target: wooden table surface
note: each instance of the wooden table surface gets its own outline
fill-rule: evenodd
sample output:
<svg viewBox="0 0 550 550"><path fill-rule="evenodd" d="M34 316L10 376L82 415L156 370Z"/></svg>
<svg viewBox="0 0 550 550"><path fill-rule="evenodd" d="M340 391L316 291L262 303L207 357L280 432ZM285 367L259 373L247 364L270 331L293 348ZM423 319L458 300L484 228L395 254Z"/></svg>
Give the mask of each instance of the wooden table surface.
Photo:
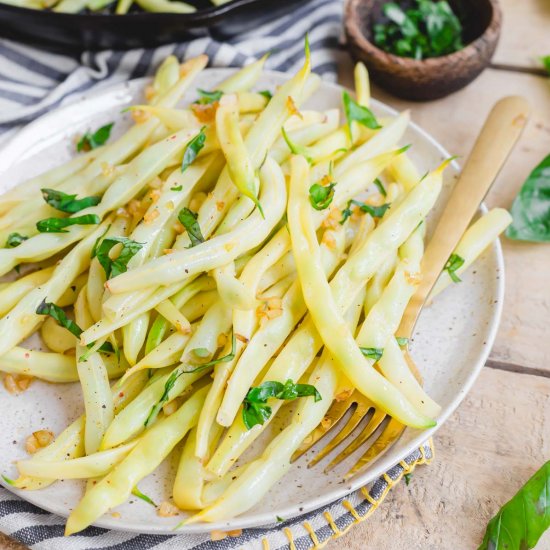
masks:
<svg viewBox="0 0 550 550"><path fill-rule="evenodd" d="M399 484L373 516L327 547L331 550L450 550L475 549L480 542L488 520L550 456L550 245L515 244L503 239L506 268L506 295L502 322L491 357L471 392L459 409L434 437L436 457L431 466L418 467L409 486ZM374 96L399 109L411 108L414 120L433 135L453 154L466 158L478 132L493 103L504 95L522 94L532 103L532 117L525 132L488 198L488 205L508 208L530 170L550 152L550 80L541 70L536 57L550 53L550 0L501 0L504 13L504 28L493 66L466 88L449 97L431 103L412 103L398 100L375 88ZM341 81L350 84L351 64L342 66ZM550 532L538 544L538 550L550 550ZM12 546L0 535L0 549L20 549L19 545Z"/></svg>
<svg viewBox="0 0 550 550"><path fill-rule="evenodd" d="M463 550L475 549L481 541L488 521L499 509L550 456L550 245L517 244L502 238L506 267L506 293L501 326L489 360L471 392L456 412L434 437L436 456L431 466L418 467L409 485L399 484L373 516L327 547L331 550ZM550 54L550 0L501 0L504 14L504 25L501 40L491 68L466 88L446 98L431 103L414 103L398 100L377 89L372 92L375 97L399 109L411 108L413 119L444 145L448 151L465 159L485 118L495 101L506 95L521 94L531 102L532 114L526 130L488 197L487 205L509 208L521 185L534 166L550 153L550 80L541 69L537 57ZM538 544L537 550L550 550L549 531ZM341 80L348 85L351 67L342 67Z"/></svg>

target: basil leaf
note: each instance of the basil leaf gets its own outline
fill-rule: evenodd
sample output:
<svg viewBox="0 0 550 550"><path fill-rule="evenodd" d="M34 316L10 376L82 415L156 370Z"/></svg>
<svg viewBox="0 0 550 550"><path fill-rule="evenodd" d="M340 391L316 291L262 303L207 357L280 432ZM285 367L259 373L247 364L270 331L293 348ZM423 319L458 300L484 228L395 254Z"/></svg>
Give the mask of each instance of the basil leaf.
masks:
<svg viewBox="0 0 550 550"><path fill-rule="evenodd" d="M291 152L296 155L301 155L311 164L313 161L308 147L296 144L291 140L284 127L281 127L281 132L284 139Z"/></svg>
<svg viewBox="0 0 550 550"><path fill-rule="evenodd" d="M141 492L137 486L137 485L133 488L132 493L133 495L139 498L145 502L155 507L157 507L156 503L148 496Z"/></svg>
<svg viewBox="0 0 550 550"><path fill-rule="evenodd" d="M356 101L355 102L345 90L343 93L343 100L344 110L346 117L351 140L351 126L354 121L370 129L377 129L381 128L375 116L367 107L359 105Z"/></svg>
<svg viewBox="0 0 550 550"><path fill-rule="evenodd" d="M378 178L377 177L374 181L374 183L378 189L381 195L383 195L385 198L387 195L387 193L380 179Z"/></svg>
<svg viewBox="0 0 550 550"><path fill-rule="evenodd" d="M535 548L541 536L550 526L550 460L540 468L527 482L510 501L506 503L489 523L483 541L477 550L510 550L521 549L527 550Z"/></svg>
<svg viewBox="0 0 550 550"><path fill-rule="evenodd" d="M96 214L88 214L77 217L59 218L48 218L37 222L36 226L39 232L46 233L66 233L69 232L63 229L66 227L76 225L91 225L98 224L102 221Z"/></svg>
<svg viewBox="0 0 550 550"><path fill-rule="evenodd" d="M147 427L156 419L162 408L169 400L169 396L170 392L173 388L177 380L184 372L178 368L170 375L165 384L164 391L161 397L157 403L153 406L146 420L145 421L144 426Z"/></svg>
<svg viewBox="0 0 550 550"><path fill-rule="evenodd" d="M321 185L318 183L313 184L309 189L309 199L311 204L314 209L320 211L325 209L329 207L332 202L334 195L334 188L336 185L335 181L326 186Z"/></svg>
<svg viewBox="0 0 550 550"><path fill-rule="evenodd" d="M460 256L455 254L451 254L444 268L448 273L453 282L457 283L461 282L460 277L455 273L464 264L465 260Z"/></svg>
<svg viewBox="0 0 550 550"><path fill-rule="evenodd" d="M372 359L376 362L380 360L382 357L384 350L383 348L374 348L360 347L360 350L365 357L371 359Z"/></svg>
<svg viewBox="0 0 550 550"><path fill-rule="evenodd" d="M110 123L101 127L94 133L86 132L77 143L77 152L85 151L89 151L105 144L109 138L114 123Z"/></svg>
<svg viewBox="0 0 550 550"><path fill-rule="evenodd" d="M374 218L382 218L391 205L387 203L380 206L372 206L357 200L353 200L348 201L347 207L342 211L342 218L339 223L344 224L347 220L353 213L350 206L354 205L357 206L362 212L370 214Z"/></svg>
<svg viewBox="0 0 550 550"><path fill-rule="evenodd" d="M9 234L5 246L9 248L14 248L18 246L23 242L29 238L16 232L13 233Z"/></svg>
<svg viewBox="0 0 550 550"><path fill-rule="evenodd" d="M409 341L409 338L401 337L396 337L396 342L397 340L398 345L402 347L407 345Z"/></svg>
<svg viewBox="0 0 550 550"><path fill-rule="evenodd" d="M206 139L206 135L204 132L205 127L203 126L200 130L198 134L189 142L184 153L182 163L181 171L183 172L193 163L197 156L204 146Z"/></svg>
<svg viewBox="0 0 550 550"><path fill-rule="evenodd" d="M181 191L183 189L183 185L178 185L180 186L171 187L170 190L173 191Z"/></svg>
<svg viewBox="0 0 550 550"><path fill-rule="evenodd" d="M405 482L408 487L412 478L413 474L409 472L410 473L405 473L403 477L404 477Z"/></svg>
<svg viewBox="0 0 550 550"><path fill-rule="evenodd" d="M546 56L541 57L541 61L544 67L548 74L549 76L550 74L550 55L546 55Z"/></svg>
<svg viewBox="0 0 550 550"><path fill-rule="evenodd" d="M201 231L200 226L197 220L198 215L185 206L178 214L178 219L182 224L186 230L191 241L189 248L193 247L205 241Z"/></svg>
<svg viewBox="0 0 550 550"><path fill-rule="evenodd" d="M263 90L258 92L261 95L267 98L269 102L273 97L273 93L268 90Z"/></svg>
<svg viewBox="0 0 550 550"><path fill-rule="evenodd" d="M267 403L268 399L293 400L299 397L313 396L316 403L323 399L318 391L313 385L305 384L296 384L290 379L283 384L277 381L266 381L259 386L251 388L244 399L242 413L243 422L248 430L258 424L263 424L270 418L272 411L271 407Z"/></svg>
<svg viewBox="0 0 550 550"><path fill-rule="evenodd" d="M87 197L80 199L76 199L77 195L71 195L53 189L43 188L41 190L44 199L49 205L58 210L68 213L75 213L92 206L96 206L101 201L101 197L93 196Z"/></svg>
<svg viewBox="0 0 550 550"><path fill-rule="evenodd" d="M48 303L44 300L38 307L36 310L36 314L41 315L47 315L53 318L61 326L65 328L75 336L79 338L83 331L75 322L67 317L63 309L53 303Z"/></svg>
<svg viewBox="0 0 550 550"><path fill-rule="evenodd" d="M184 371L187 373L191 373L196 372L215 365L225 362L229 362L235 358L236 350L236 337L233 331L232 336L232 348L230 353L224 356L218 358L209 362L202 364L198 367L194 369Z"/></svg>
<svg viewBox="0 0 550 550"><path fill-rule="evenodd" d="M219 101L224 94L222 91L207 91L200 89L196 89L200 97L195 103L200 104L210 104Z"/></svg>
<svg viewBox="0 0 550 550"><path fill-rule="evenodd" d="M512 206L511 211L513 222L507 229L505 234L510 239L535 242L550 242L550 154L529 174Z"/></svg>
<svg viewBox="0 0 550 550"><path fill-rule="evenodd" d="M58 324L66 329L79 339L83 331L76 322L68 318L62 308L53 303L48 303L44 299L36 310L36 314L41 315L46 315L52 317ZM113 353L114 349L110 342L106 342L97 350L106 353ZM91 349L95 343L91 343L86 346Z"/></svg>
<svg viewBox="0 0 550 550"><path fill-rule="evenodd" d="M96 257L103 268L107 279L113 278L127 271L128 263L131 259L143 246L143 244L125 237L109 237L102 240L95 248L92 257ZM123 244L117 259L112 260L109 255L112 248L118 244Z"/></svg>

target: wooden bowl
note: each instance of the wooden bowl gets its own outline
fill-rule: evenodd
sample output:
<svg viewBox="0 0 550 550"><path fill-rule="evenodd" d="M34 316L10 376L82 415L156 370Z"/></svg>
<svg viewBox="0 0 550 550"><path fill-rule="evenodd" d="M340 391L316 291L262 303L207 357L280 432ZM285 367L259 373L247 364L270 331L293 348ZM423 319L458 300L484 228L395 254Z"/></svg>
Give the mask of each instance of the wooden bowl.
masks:
<svg viewBox="0 0 550 550"><path fill-rule="evenodd" d="M461 89L477 77L488 65L494 53L500 35L502 16L498 0L448 0L454 11L460 15L463 26L465 47L461 50L445 56L417 60L386 53L371 42L373 24L382 17L382 7L388 0L349 0L345 12L345 28L349 50L356 61L364 61L374 82L391 93L401 98L420 101L437 99Z"/></svg>

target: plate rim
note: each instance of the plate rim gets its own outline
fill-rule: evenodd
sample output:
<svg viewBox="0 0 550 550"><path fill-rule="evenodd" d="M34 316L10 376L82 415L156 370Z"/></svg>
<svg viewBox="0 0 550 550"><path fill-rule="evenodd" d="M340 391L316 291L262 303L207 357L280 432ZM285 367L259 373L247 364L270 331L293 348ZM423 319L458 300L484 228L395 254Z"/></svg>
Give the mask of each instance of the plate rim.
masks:
<svg viewBox="0 0 550 550"><path fill-rule="evenodd" d="M264 527L273 525L276 514L288 521L328 505L356 491L375 480L395 465L396 461L383 455L369 470L353 478L349 482L300 504L294 504L284 508L258 514L247 519L238 517L213 523L201 523L184 526L177 531L173 531L170 525L151 526L145 529L137 525L124 526L124 520L112 518L106 514L92 524L97 527L128 533L176 535L181 534L204 534L216 530L240 529ZM486 362L494 344L502 315L505 290L505 264L500 239L496 238L492 245L499 277L495 285L497 302L487 332L486 344L480 348L479 354L466 379L447 408L440 415L436 426L421 432L408 443L400 459L405 458L417 449L437 432L457 409L471 389ZM85 93L69 104L55 109L41 116L17 132L0 150L0 160L6 155L17 156L7 166L7 170L22 157L16 153L22 148L18 144L24 144L27 135L33 133L37 127L47 124L49 120L60 115L71 116L72 111L76 115L81 104L88 101L101 101L106 96L140 86L151 80L148 76L110 85L100 90ZM65 518L69 515L67 508L45 505L34 498L35 492L24 492L11 487L0 478L0 486L41 509ZM450 153L430 134L416 123L411 121L409 126L424 137L434 149L447 158L451 157ZM372 104L395 116L399 113L396 109L376 99L372 99ZM321 86L340 92L348 88L336 83L321 80ZM289 75L279 71L265 70L263 74L268 77L288 79ZM234 72L235 68L209 68L204 71L220 75ZM481 213L487 213L487 208L483 202L480 208ZM460 167L456 160L452 160L452 165L458 171Z"/></svg>

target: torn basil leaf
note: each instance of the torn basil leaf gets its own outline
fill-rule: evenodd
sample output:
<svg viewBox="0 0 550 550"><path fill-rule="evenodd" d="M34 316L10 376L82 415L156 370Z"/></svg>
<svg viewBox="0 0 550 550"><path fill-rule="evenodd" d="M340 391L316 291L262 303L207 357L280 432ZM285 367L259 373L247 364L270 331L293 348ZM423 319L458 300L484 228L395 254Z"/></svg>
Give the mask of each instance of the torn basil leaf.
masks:
<svg viewBox="0 0 550 550"><path fill-rule="evenodd" d="M374 183L378 189L381 195L383 195L385 198L387 195L387 193L384 187L384 186L379 178L374 179Z"/></svg>
<svg viewBox="0 0 550 550"><path fill-rule="evenodd" d="M206 139L206 134L204 133L205 125L200 130L198 134L188 143L186 149L184 153L182 162L181 171L183 172L193 163L204 146Z"/></svg>
<svg viewBox="0 0 550 550"><path fill-rule="evenodd" d="M293 400L299 397L313 396L316 403L323 398L318 391L313 385L305 384L296 384L290 379L283 383L275 381L267 381L256 387L251 388L244 399L242 412L242 416L244 424L248 430L259 424L263 424L270 418L272 411L271 407L267 403L268 399Z"/></svg>
<svg viewBox="0 0 550 550"><path fill-rule="evenodd" d="M23 242L29 238L16 232L13 233L9 234L5 246L8 248L14 248L18 246Z"/></svg>
<svg viewBox="0 0 550 550"><path fill-rule="evenodd" d="M268 99L268 101L272 99L273 98L273 94L268 90L261 90L263 91L259 91L258 93Z"/></svg>
<svg viewBox="0 0 550 550"><path fill-rule="evenodd" d="M61 326L69 331L77 338L79 338L83 331L77 323L67 317L64 310L60 307L53 303L49 303L43 300L36 310L36 314L41 315L46 315L52 318ZM113 353L114 351L113 346L108 342L106 342L97 350L106 353ZM92 343L87 346L89 348L93 347L94 343Z"/></svg>
<svg viewBox="0 0 550 550"><path fill-rule="evenodd" d="M205 241L201 231L200 226L197 220L198 214L192 211L189 208L185 207L178 213L178 219L183 226L186 230L191 242L189 249Z"/></svg>
<svg viewBox="0 0 550 550"><path fill-rule="evenodd" d="M164 391L160 399L152 408L144 424L145 427L147 427L156 419L162 408L169 400L170 396L170 392L173 388L177 380L184 372L179 369L175 369L172 373L167 380L165 384Z"/></svg>
<svg viewBox="0 0 550 550"><path fill-rule="evenodd" d="M144 245L126 237L109 237L104 239L96 245L92 257L96 257L103 268L107 279L113 278L127 271L129 261ZM109 254L112 248L118 244L123 244L117 259L111 259Z"/></svg>
<svg viewBox="0 0 550 550"><path fill-rule="evenodd" d="M101 197L93 196L76 199L77 195L70 195L54 189L42 188L41 190L45 202L57 210L68 213L75 213L92 206L96 206L101 201Z"/></svg>
<svg viewBox="0 0 550 550"><path fill-rule="evenodd" d="M183 189L183 185L178 185L180 186L171 187L170 190L173 191L181 191Z"/></svg>
<svg viewBox="0 0 550 550"><path fill-rule="evenodd" d="M446 270L454 283L460 283L461 281L460 277L458 276L456 272L459 268L463 266L465 261L462 257L456 254L451 254L444 268L445 272Z"/></svg>
<svg viewBox="0 0 550 550"><path fill-rule="evenodd" d="M64 228L74 225L95 225L100 223L101 219L95 214L82 215L82 216L63 218L48 218L37 222L36 226L39 232L44 233L68 233Z"/></svg>
<svg viewBox="0 0 550 550"><path fill-rule="evenodd" d="M114 125L114 123L110 123L103 126L93 133L87 132L80 139L77 144L77 152L92 150L105 144L109 138L111 133L112 128Z"/></svg>
<svg viewBox="0 0 550 550"><path fill-rule="evenodd" d="M489 523L483 541L477 550L529 550L535 548L541 536L550 526L550 461L542 466L527 482L510 501L506 503Z"/></svg>
<svg viewBox="0 0 550 550"><path fill-rule="evenodd" d="M351 140L351 130L352 122L356 122L361 125L370 129L377 129L381 128L375 116L367 107L360 105L355 101L351 97L345 90L343 93L343 100L344 110L347 121L350 138Z"/></svg>
<svg viewBox="0 0 550 550"><path fill-rule="evenodd" d="M370 214L374 218L382 218L391 205L388 203L378 206L372 206L357 200L353 200L348 201L347 207L342 211L342 218L339 223L343 224L350 218L353 213L351 206L353 205L358 207L362 212Z"/></svg>
<svg viewBox="0 0 550 550"><path fill-rule="evenodd" d="M186 373L193 373L216 365L220 363L229 362L235 358L236 350L236 336L233 330L232 335L232 347L230 352L226 355L200 365L197 367L190 370L185 370Z"/></svg>
<svg viewBox="0 0 550 550"><path fill-rule="evenodd" d="M320 211L325 209L329 207L332 202L334 195L335 182L332 182L325 186L318 183L313 184L309 189L309 199L311 204L314 209Z"/></svg>
<svg viewBox="0 0 550 550"><path fill-rule="evenodd" d="M375 362L379 361L382 357L384 351L383 348L376 348L360 347L360 350L365 357L374 360Z"/></svg>
<svg viewBox="0 0 550 550"><path fill-rule="evenodd" d="M550 154L529 174L512 206L511 211L513 222L507 229L505 234L509 239L534 242L550 242Z"/></svg>
<svg viewBox="0 0 550 550"><path fill-rule="evenodd" d="M196 89L199 95L199 99L194 103L203 104L210 104L219 101L224 94L222 91L207 91L200 89Z"/></svg>

